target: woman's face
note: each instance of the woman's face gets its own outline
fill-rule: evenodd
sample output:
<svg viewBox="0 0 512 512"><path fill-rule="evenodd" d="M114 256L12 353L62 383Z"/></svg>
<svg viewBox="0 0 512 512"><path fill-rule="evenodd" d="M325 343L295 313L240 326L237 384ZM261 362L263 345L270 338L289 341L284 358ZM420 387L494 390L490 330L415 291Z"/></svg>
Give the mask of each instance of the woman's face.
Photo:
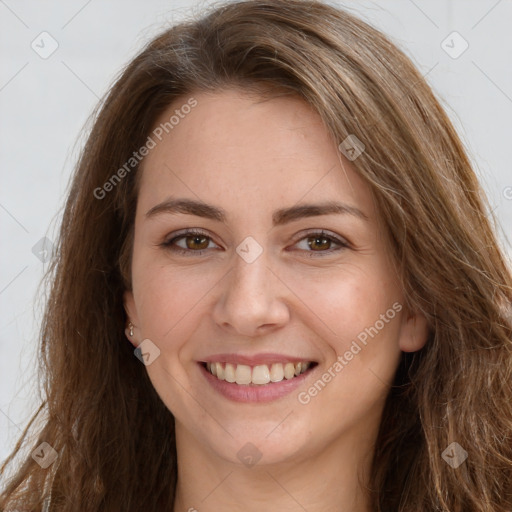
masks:
<svg viewBox="0 0 512 512"><path fill-rule="evenodd" d="M197 103L193 108L183 108L189 98L175 102L158 121L164 123L178 110L180 121L169 126L145 158L136 213L132 271L133 291L125 294L126 311L135 326L132 344L143 343L148 375L162 400L175 417L178 443L185 439L211 456L240 464L258 460L259 464L301 460L341 444L369 444L377 430L383 405L402 351L417 351L426 341L426 327L423 317L406 315L401 289L393 271L386 238L369 189L342 153L322 124L319 116L300 100L291 97L260 101L231 89L212 94L200 93L193 95Z"/></svg>

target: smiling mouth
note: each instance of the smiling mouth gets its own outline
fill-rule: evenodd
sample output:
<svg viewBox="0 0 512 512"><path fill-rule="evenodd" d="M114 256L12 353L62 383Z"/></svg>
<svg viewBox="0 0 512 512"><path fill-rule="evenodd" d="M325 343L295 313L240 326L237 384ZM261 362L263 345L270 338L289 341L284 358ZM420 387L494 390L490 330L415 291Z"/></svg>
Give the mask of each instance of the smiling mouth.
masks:
<svg viewBox="0 0 512 512"><path fill-rule="evenodd" d="M275 363L270 365L264 364L252 366L241 364L236 364L217 362L207 362L202 364L207 371L219 380L240 385L254 385L259 386L271 383L277 383L286 380L290 380L303 374L318 364L312 361L305 361L297 363Z"/></svg>

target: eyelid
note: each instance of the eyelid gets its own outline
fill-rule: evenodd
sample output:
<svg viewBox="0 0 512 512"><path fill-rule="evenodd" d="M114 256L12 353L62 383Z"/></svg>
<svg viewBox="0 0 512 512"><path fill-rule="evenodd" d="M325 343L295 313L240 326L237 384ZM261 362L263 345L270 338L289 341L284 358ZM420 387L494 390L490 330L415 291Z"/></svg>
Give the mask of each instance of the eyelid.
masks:
<svg viewBox="0 0 512 512"><path fill-rule="evenodd" d="M176 232L175 232L170 235L159 245L163 247L176 252L189 253L197 255L202 253L209 249L203 249L195 251L181 248L177 246L173 246L173 242L179 239L185 238L188 236L203 236L208 239L212 242L217 245L210 234L205 230L201 228L185 228Z"/></svg>
<svg viewBox="0 0 512 512"><path fill-rule="evenodd" d="M164 243L168 243L177 238L188 235L192 236L193 235L201 235L207 237L212 238L208 231L201 228L184 228L184 229L174 232L167 236Z"/></svg>
<svg viewBox="0 0 512 512"><path fill-rule="evenodd" d="M319 228L311 228L304 231L299 232L294 238L294 244L306 237L314 235L324 236L332 239L338 243L347 245L351 245L349 241L345 238L335 233L325 229Z"/></svg>
<svg viewBox="0 0 512 512"><path fill-rule="evenodd" d="M308 253L312 257L326 255L341 251L348 248L352 248L352 244L347 239L327 230L319 228L311 228L297 234L292 241L292 246L303 240L314 235L327 238L340 247L336 249L330 249L323 251L312 251L300 250L298 251ZM195 236L199 235L209 239L212 242L217 245L208 231L201 228L187 228L175 232L168 236L164 242L158 245L173 252L194 256L198 256L209 250L208 248L198 250L184 249L178 246L172 245L176 240L190 236Z"/></svg>
<svg viewBox="0 0 512 512"><path fill-rule="evenodd" d="M344 237L328 230L316 228L314 228L300 232L294 237L293 246L305 239L315 236L319 238L326 238L332 241L339 248L333 248L323 251L311 251L299 250L299 252L303 252L307 254L308 257L326 257L335 253L338 253L344 250L353 248L352 244Z"/></svg>

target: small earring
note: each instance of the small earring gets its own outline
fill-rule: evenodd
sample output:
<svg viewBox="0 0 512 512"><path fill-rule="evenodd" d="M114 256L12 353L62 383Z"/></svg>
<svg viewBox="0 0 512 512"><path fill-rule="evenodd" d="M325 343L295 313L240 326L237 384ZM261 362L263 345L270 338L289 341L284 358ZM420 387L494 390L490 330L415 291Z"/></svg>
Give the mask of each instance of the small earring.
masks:
<svg viewBox="0 0 512 512"><path fill-rule="evenodd" d="M133 336L134 334L133 328L135 327L133 325L130 321L129 324L129 332L130 336Z"/></svg>

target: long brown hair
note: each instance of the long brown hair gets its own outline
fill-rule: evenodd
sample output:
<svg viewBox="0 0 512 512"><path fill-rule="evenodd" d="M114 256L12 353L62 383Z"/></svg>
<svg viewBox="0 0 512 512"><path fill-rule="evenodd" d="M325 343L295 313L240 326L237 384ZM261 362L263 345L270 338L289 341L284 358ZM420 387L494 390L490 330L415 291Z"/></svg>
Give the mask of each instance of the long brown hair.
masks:
<svg viewBox="0 0 512 512"><path fill-rule="evenodd" d="M234 87L267 95L285 90L309 103L318 112L335 141L341 142L351 133L363 142L366 150L352 164L370 186L390 236L393 256L402 283L408 308L421 311L429 322L430 336L421 352L404 354L387 401L376 445L369 488L374 511L385 512L510 512L512 508L512 328L511 324L512 276L497 243L487 203L458 135L426 82L407 57L380 32L346 12L323 3L306 0L251 0L217 5L201 17L178 24L155 38L126 68L100 106L74 174L62 222L56 257L47 278L51 286L40 338L40 356L44 401L1 470L18 464L0 498L0 510L15 506L39 512L51 492L51 511L172 511L177 471L173 416L158 396L124 332L127 319L123 305L123 291L130 288L130 260L140 164L104 186L147 140L157 118L172 102L199 92ZM28 454L44 441L57 451L57 461L45 470ZM454 442L467 452L467 459L456 469L441 454Z"/></svg>

